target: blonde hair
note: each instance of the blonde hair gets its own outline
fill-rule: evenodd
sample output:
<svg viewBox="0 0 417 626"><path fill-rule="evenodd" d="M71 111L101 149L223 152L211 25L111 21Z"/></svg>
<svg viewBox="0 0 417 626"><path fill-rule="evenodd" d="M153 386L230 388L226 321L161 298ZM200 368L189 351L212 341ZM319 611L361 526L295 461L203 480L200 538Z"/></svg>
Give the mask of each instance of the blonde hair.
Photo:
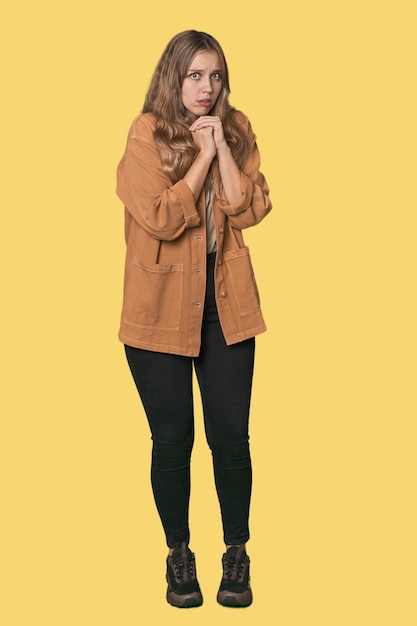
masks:
<svg viewBox="0 0 417 626"><path fill-rule="evenodd" d="M197 153L189 128L191 120L182 100L182 83L195 56L204 51L215 51L219 58L222 77L222 89L210 114L221 117L225 136L233 155L239 166L242 166L248 152L249 142L238 123L235 115L236 111L229 103L230 90L228 68L222 48L215 38L206 33L189 29L174 36L167 45L155 69L145 100L142 113L153 113L157 121L155 136L160 152L164 171L174 183L183 177L193 161Z"/></svg>

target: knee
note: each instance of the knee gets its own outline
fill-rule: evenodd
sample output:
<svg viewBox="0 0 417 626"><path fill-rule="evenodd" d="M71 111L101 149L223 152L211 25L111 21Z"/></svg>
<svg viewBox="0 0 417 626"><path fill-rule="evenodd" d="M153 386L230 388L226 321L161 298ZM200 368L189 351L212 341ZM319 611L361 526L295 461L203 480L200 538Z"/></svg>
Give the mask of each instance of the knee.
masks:
<svg viewBox="0 0 417 626"><path fill-rule="evenodd" d="M237 443L226 443L222 442L222 444L212 445L211 448L214 464L219 468L231 470L235 470L247 468L251 465L249 442L248 440Z"/></svg>
<svg viewBox="0 0 417 626"><path fill-rule="evenodd" d="M168 471L173 469L177 469L189 466L194 440L193 434L189 436L178 441L166 442L153 440L152 457L153 465L162 471L164 470Z"/></svg>

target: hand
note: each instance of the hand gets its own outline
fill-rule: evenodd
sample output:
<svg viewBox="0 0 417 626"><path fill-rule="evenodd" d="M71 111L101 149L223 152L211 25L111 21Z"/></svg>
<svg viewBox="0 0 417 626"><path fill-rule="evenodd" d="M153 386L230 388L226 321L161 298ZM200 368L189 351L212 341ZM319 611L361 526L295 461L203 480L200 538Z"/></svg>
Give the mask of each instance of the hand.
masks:
<svg viewBox="0 0 417 626"><path fill-rule="evenodd" d="M196 119L190 127L190 130L193 134L193 136L203 131L210 131L212 137L216 148L216 151L225 141L222 123L219 117L215 116L202 116Z"/></svg>
<svg viewBox="0 0 417 626"><path fill-rule="evenodd" d="M214 141L213 132L212 128L208 127L203 127L192 130L192 135L194 142L199 149L201 153L206 154L211 160L216 154L216 146Z"/></svg>

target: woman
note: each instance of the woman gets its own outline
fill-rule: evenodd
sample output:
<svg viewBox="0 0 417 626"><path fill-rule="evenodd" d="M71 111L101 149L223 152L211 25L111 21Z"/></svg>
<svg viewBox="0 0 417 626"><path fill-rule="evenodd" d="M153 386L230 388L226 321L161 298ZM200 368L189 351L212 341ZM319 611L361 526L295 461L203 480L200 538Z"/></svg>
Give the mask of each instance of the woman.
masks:
<svg viewBox="0 0 417 626"><path fill-rule="evenodd" d="M259 154L249 121L243 114L230 106L228 70L220 44L206 32L184 31L170 40L155 70L141 114L134 121L129 132L126 149L118 168L117 192L125 207L126 260L123 308L119 338L125 345L127 359L147 416L153 440L151 475L153 491L169 550L167 558L167 602L181 608L201 605L203 600L196 574L195 557L189 547L188 513L190 490L190 460L194 437L192 374L194 365L202 397L206 437L212 452L216 487L220 504L226 549L223 558L223 574L216 600L226 606L248 606L252 601L246 543L249 538L248 520L252 478L248 426L254 355L254 337L265 330L248 250L244 244L241 229L257 224L271 211L268 186L259 169Z"/></svg>

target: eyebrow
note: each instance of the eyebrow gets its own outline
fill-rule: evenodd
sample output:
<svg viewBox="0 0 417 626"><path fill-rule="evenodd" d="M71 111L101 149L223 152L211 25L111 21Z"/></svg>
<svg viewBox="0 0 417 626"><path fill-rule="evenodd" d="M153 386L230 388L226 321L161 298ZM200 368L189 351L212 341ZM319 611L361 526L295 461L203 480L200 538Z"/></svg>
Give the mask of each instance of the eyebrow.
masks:
<svg viewBox="0 0 417 626"><path fill-rule="evenodd" d="M200 73L204 72L204 69L195 69L191 68L187 71L189 72L194 73L200 72ZM213 73L218 72L216 73L221 73L221 69L219 68L217 69L215 69L211 72Z"/></svg>

